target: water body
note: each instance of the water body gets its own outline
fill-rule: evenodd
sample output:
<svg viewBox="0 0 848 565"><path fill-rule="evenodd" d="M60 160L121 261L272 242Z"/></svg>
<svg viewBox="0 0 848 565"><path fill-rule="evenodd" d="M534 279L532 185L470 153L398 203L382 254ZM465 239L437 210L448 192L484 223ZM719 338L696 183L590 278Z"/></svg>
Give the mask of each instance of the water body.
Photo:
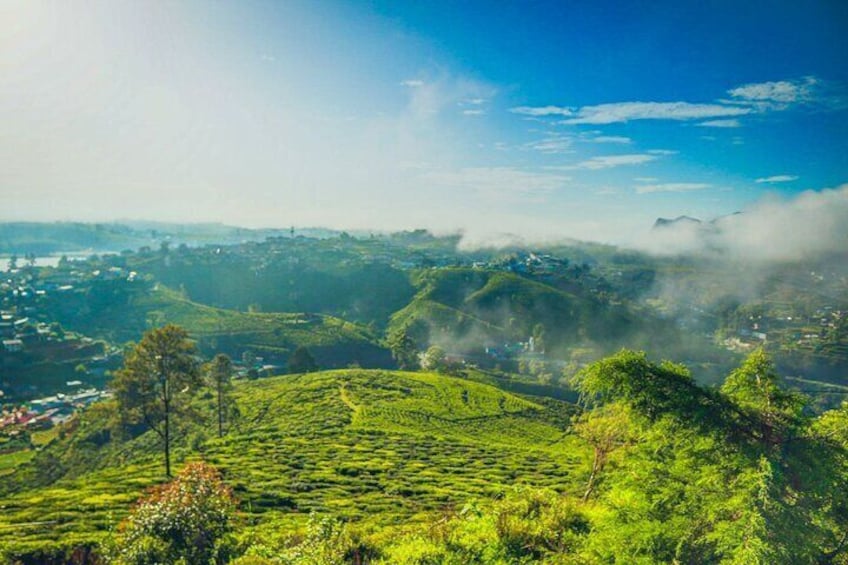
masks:
<svg viewBox="0 0 848 565"><path fill-rule="evenodd" d="M56 267L61 259L62 255L62 254L57 255L39 256L34 259L36 267ZM0 258L0 270L6 271L10 270L11 256L4 256ZM65 254L69 261L79 260L83 260L91 256L91 253L84 253L82 254ZM22 256L17 256L17 267L20 268L30 264L30 260Z"/></svg>

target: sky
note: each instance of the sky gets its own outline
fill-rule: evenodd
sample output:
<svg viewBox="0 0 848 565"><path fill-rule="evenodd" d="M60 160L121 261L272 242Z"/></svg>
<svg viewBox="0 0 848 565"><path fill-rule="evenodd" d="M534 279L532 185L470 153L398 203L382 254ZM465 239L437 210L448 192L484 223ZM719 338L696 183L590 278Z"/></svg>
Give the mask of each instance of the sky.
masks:
<svg viewBox="0 0 848 565"><path fill-rule="evenodd" d="M779 202L790 206L825 194L821 210L845 209L848 178L848 3L841 1L781 2L432 1L360 0L260 2L0 1L0 221L111 221L125 219L222 223L252 227L321 226L348 229L465 231L482 240L510 232L531 239L576 238L618 243L636 240L660 217L687 215L706 220Z"/></svg>

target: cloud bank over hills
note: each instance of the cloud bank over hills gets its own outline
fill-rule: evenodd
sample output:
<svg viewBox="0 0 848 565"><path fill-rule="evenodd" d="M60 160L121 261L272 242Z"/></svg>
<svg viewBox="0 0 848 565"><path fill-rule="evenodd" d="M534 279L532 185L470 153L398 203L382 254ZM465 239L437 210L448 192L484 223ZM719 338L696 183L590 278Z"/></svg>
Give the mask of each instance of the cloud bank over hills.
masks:
<svg viewBox="0 0 848 565"><path fill-rule="evenodd" d="M689 218L660 222L641 240L634 242L636 248L655 254L672 255L692 254L712 257L754 261L781 261L806 259L823 255L848 251L848 183L837 188L803 192L788 200L773 196L763 199L745 211L708 222L693 221Z"/></svg>

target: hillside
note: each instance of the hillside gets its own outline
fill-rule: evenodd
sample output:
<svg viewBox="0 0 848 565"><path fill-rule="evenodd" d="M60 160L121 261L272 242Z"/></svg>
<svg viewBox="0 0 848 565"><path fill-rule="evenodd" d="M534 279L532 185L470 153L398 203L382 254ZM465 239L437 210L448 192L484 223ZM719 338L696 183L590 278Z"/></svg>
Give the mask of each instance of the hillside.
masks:
<svg viewBox="0 0 848 565"><path fill-rule="evenodd" d="M575 484L575 468L582 466L584 451L566 431L571 405L551 401L531 402L490 386L436 374L348 370L243 382L235 392L241 415L224 439L211 438L203 427L185 425L179 439L178 459L202 458L220 468L240 499L247 523L287 528L303 522L309 512L329 513L382 526L415 519L428 512L463 503L472 498L490 498L518 483L561 490ZM161 480L161 455L151 431L127 441L111 440L108 404L88 410L68 431L37 455L32 463L5 477L3 488L20 491L0 497L0 547L30 548L59 540L65 545L98 540L121 518L145 487ZM19 490L40 483L41 488Z"/></svg>
<svg viewBox="0 0 848 565"><path fill-rule="evenodd" d="M435 343L451 353L479 355L484 348L527 341L533 335L549 359L568 360L577 349L593 351L596 358L625 346L644 348L667 358L710 359L716 349L700 336L681 333L674 322L602 297L564 276L535 277L531 278L508 272L466 268L447 268L419 272L412 278L418 290L411 302L392 316L388 333L406 330L422 349Z"/></svg>
<svg viewBox="0 0 848 565"><path fill-rule="evenodd" d="M212 307L191 301L178 292L159 284L151 285L144 281L129 283L121 280L111 281L105 280L68 292L52 295L45 309L50 318L75 331L116 343L137 340L148 328L173 323L184 327L197 339L201 351L209 353L221 351L238 358L246 349L282 364L297 346L309 347L319 363L325 367L341 367L357 362L364 366L387 366L391 361L388 353L376 344L376 338L364 327L327 315L295 313L265 313L243 312Z"/></svg>

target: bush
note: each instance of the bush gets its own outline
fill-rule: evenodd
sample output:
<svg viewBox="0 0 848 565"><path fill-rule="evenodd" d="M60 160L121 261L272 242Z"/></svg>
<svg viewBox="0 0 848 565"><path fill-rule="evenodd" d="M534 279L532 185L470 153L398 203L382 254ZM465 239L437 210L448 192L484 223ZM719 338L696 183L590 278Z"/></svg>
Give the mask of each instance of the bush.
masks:
<svg viewBox="0 0 848 565"><path fill-rule="evenodd" d="M230 518L236 506L230 489L226 486L215 468L202 462L188 464L173 481L153 488L135 506L126 520L119 528L119 532L109 553L113 563L138 565L152 565L156 563L183 563L187 565L199 565L219 560L223 557L219 542L230 529Z"/></svg>

